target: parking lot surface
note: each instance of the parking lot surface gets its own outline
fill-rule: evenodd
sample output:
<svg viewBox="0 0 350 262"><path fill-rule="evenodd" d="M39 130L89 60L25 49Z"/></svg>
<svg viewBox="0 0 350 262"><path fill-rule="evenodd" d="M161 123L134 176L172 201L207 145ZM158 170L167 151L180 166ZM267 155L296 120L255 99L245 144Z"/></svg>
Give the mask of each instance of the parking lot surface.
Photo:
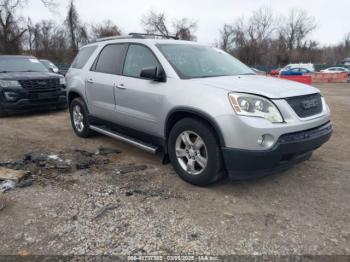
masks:
<svg viewBox="0 0 350 262"><path fill-rule="evenodd" d="M254 181L236 182L225 181L208 188L195 187L184 182L176 175L171 166L161 164L161 155L152 155L107 137L99 136L88 139L81 139L75 136L70 125L68 113L64 111L16 116L0 119L0 163L8 167L21 168L31 171L34 182L25 187L8 191L0 195L0 254L16 254L26 252L32 254L91 254L172 254L187 253L220 255L231 254L310 254L315 255L350 254L350 84L326 84L318 85L331 108L334 131L332 139L320 149L315 152L310 160L283 173Z"/></svg>

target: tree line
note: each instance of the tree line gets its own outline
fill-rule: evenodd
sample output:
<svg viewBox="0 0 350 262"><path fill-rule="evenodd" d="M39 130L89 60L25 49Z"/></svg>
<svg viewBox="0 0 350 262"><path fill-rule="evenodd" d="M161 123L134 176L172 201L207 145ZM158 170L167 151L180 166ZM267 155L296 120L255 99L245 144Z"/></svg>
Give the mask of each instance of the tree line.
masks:
<svg viewBox="0 0 350 262"><path fill-rule="evenodd" d="M350 33L346 34L342 42L337 45L324 47L310 38L311 33L317 28L316 20L304 10L292 9L286 17L275 15L269 7L260 7L248 19L240 18L230 23L225 23L219 31L219 36L213 44L233 55L245 63L251 65L282 65L292 62L309 62L331 64L336 64L346 57L350 57ZM74 0L70 0L65 17L64 23L59 24L52 20L43 20L36 23L32 22L31 18L25 18L18 13L30 3L30 0L0 0L0 54L30 54L42 58L46 58L56 62L71 63L80 47L97 38L122 35L124 31L110 20L95 24L87 24L82 21L77 10ZM196 34L198 27L198 21L184 17L170 21L164 12L150 11L141 17L140 22L145 32L167 36L175 36L183 40L193 41L197 39ZM53 11L58 5L55 0L41 0L42 4Z"/></svg>
<svg viewBox="0 0 350 262"><path fill-rule="evenodd" d="M338 64L345 58L350 56L350 32L345 35L343 41L337 45L329 47L323 47L317 42L310 38L312 32L318 27L314 17L310 16L306 10L298 9L292 9L287 16L274 15L272 9L265 7L261 7L252 14L250 18L246 19L240 18L230 24L224 24L220 32L220 37L216 44L219 47L235 56L239 59L250 65L284 65L289 63L310 62L329 65Z"/></svg>

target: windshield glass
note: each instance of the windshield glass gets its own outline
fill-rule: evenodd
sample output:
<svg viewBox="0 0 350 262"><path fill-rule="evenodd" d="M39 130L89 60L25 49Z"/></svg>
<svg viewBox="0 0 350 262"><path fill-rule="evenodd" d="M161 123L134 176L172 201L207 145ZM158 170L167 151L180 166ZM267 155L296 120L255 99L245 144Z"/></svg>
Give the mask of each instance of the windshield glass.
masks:
<svg viewBox="0 0 350 262"><path fill-rule="evenodd" d="M34 58L20 57L0 57L0 72L48 72L48 69L38 60Z"/></svg>
<svg viewBox="0 0 350 262"><path fill-rule="evenodd" d="M218 49L210 47L188 44L158 44L157 46L181 78L187 79L192 78L214 77L221 76L225 76L249 74L255 74L251 69L232 56Z"/></svg>

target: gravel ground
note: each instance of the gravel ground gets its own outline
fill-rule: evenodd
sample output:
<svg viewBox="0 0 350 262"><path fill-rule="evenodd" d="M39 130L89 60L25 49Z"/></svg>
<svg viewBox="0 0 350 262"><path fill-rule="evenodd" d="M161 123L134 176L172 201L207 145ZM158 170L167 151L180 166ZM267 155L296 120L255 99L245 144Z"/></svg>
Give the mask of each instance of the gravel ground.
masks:
<svg viewBox="0 0 350 262"><path fill-rule="evenodd" d="M67 112L55 112L5 118L0 119L0 143L1 147L0 162L12 161L9 165L19 165L33 172L33 182L31 186L12 190L0 195L0 254L5 255L30 253L38 255L105 254L175 254L184 253L221 255L232 254L267 254L271 255L308 254L315 255L350 254L350 131L349 111L350 84L319 85L332 110L334 126L334 134L330 142L314 153L310 161L305 162L282 174L247 182L232 182L226 181L208 188L200 188L189 185L178 178L170 165L161 166L161 156L149 154L104 136L99 136L86 140L76 137L71 129ZM121 152L112 152L110 148Z"/></svg>

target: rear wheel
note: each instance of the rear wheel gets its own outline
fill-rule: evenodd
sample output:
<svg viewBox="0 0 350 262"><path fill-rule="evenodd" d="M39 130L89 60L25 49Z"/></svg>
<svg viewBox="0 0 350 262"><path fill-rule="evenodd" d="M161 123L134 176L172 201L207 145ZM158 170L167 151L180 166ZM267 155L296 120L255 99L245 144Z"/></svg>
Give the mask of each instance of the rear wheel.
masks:
<svg viewBox="0 0 350 262"><path fill-rule="evenodd" d="M89 128L88 115L88 111L86 106L84 102L81 98L75 98L71 103L69 109L70 109L71 123L74 130L77 136L85 138L89 137L95 133Z"/></svg>
<svg viewBox="0 0 350 262"><path fill-rule="evenodd" d="M217 181L225 176L220 148L214 132L211 127L204 122L193 118L187 118L177 122L171 131L169 137L169 153L170 159L175 169L181 178L192 184L200 186L207 186Z"/></svg>

